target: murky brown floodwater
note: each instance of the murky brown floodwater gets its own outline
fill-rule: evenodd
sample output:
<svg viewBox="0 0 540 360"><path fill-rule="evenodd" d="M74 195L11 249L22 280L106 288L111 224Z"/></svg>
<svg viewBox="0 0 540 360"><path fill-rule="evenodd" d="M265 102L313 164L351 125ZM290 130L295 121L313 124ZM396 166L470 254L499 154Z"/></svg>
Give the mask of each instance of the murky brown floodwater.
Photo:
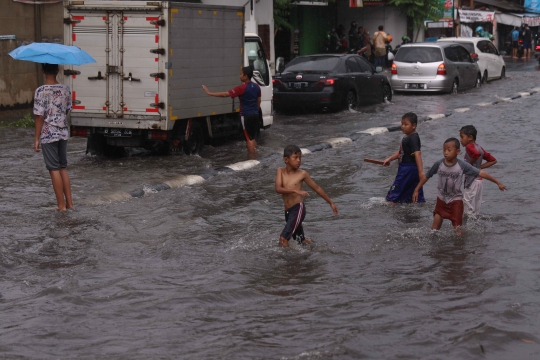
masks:
<svg viewBox="0 0 540 360"><path fill-rule="evenodd" d="M481 220L467 223L465 238L457 238L447 222L440 233L429 234L436 193L436 181L429 181L425 188L427 204L389 207L383 199L396 174L396 164L386 168L361 162L364 157L384 158L396 150L402 134L390 133L364 138L351 144L304 156L303 166L336 202L341 214L333 218L330 207L312 192L306 203L305 233L317 243L313 249L280 249L276 242L284 224L281 199L274 191L274 177L280 158L243 172L221 174L200 185L170 190L123 202L95 205L95 200L111 191L128 190L181 174L192 174L246 159L242 141L233 141L207 148L200 157L133 156L120 159L101 159L84 155L84 142L73 140L68 149L76 210L63 213L53 211L54 197L41 155L32 153L32 129L0 129L0 309L1 313L0 350L1 358L100 358L145 359L153 358L228 359L478 359L539 359L540 353L539 291L540 189L538 183L540 123L538 112L540 94L489 107L471 107L470 111L419 125L426 168L441 157L443 140L458 135L459 127L473 123L479 130L478 141L500 161L488 170L510 189L503 193L486 180ZM540 85L528 72L508 72L509 78L454 97L446 95L395 96L394 104L361 108L359 113L278 115L274 127L263 133L261 155L275 153L291 142L304 146L371 127L398 121L404 112L415 111L422 115L445 112L501 97Z"/></svg>

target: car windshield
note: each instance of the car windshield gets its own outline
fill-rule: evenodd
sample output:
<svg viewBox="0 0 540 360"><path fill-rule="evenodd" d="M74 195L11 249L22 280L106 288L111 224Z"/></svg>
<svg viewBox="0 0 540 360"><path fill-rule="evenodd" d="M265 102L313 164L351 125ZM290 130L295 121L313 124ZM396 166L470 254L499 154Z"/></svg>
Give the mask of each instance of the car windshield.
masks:
<svg viewBox="0 0 540 360"><path fill-rule="evenodd" d="M399 62L414 63L418 62L423 63L439 62L443 60L442 54L440 48L436 47L401 47L398 51L395 57L395 61Z"/></svg>
<svg viewBox="0 0 540 360"><path fill-rule="evenodd" d="M332 70L336 67L340 60L340 58L332 56L326 57L311 57L299 57L295 59L288 63L285 69L286 71L295 72L328 72Z"/></svg>

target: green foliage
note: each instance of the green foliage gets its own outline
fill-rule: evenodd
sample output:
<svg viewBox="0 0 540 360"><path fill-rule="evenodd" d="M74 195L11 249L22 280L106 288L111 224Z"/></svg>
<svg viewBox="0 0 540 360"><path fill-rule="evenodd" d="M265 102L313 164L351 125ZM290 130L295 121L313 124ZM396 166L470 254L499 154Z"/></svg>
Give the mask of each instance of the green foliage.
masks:
<svg viewBox="0 0 540 360"><path fill-rule="evenodd" d="M4 122L0 122L0 128L11 128L15 127L26 128L33 128L34 126L34 120L31 114L27 113L24 117L20 119L10 123L4 124Z"/></svg>
<svg viewBox="0 0 540 360"><path fill-rule="evenodd" d="M424 20L429 19L435 22L439 20L443 17L444 9L444 2L440 0L390 0L389 4L401 10L404 14L412 19L415 30L424 28Z"/></svg>

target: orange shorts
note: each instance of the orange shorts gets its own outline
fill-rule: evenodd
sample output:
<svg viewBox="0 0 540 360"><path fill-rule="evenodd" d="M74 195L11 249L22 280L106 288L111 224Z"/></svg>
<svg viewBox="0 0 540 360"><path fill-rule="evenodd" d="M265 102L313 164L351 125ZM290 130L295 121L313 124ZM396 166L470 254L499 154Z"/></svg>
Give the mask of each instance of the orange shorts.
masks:
<svg viewBox="0 0 540 360"><path fill-rule="evenodd" d="M445 219L451 220L453 226L456 227L462 225L464 209L463 200L456 200L452 201L448 204L441 200L442 199L437 198L435 209L433 213L434 215L438 215Z"/></svg>

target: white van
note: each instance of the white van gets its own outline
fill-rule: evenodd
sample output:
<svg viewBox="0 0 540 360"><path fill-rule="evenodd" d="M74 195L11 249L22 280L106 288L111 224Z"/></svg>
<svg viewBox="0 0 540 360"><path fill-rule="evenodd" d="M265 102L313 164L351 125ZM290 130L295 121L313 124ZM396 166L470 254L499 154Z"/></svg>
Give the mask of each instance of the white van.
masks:
<svg viewBox="0 0 540 360"><path fill-rule="evenodd" d="M485 83L490 80L497 79L501 79L505 78L505 63L502 56L506 53L500 53L489 39L477 37L466 38L462 37L455 37L451 38L443 38L438 40L438 42L449 42L458 43L464 46L468 50L470 54L477 54L478 59L477 63L480 69L482 76L482 82Z"/></svg>

